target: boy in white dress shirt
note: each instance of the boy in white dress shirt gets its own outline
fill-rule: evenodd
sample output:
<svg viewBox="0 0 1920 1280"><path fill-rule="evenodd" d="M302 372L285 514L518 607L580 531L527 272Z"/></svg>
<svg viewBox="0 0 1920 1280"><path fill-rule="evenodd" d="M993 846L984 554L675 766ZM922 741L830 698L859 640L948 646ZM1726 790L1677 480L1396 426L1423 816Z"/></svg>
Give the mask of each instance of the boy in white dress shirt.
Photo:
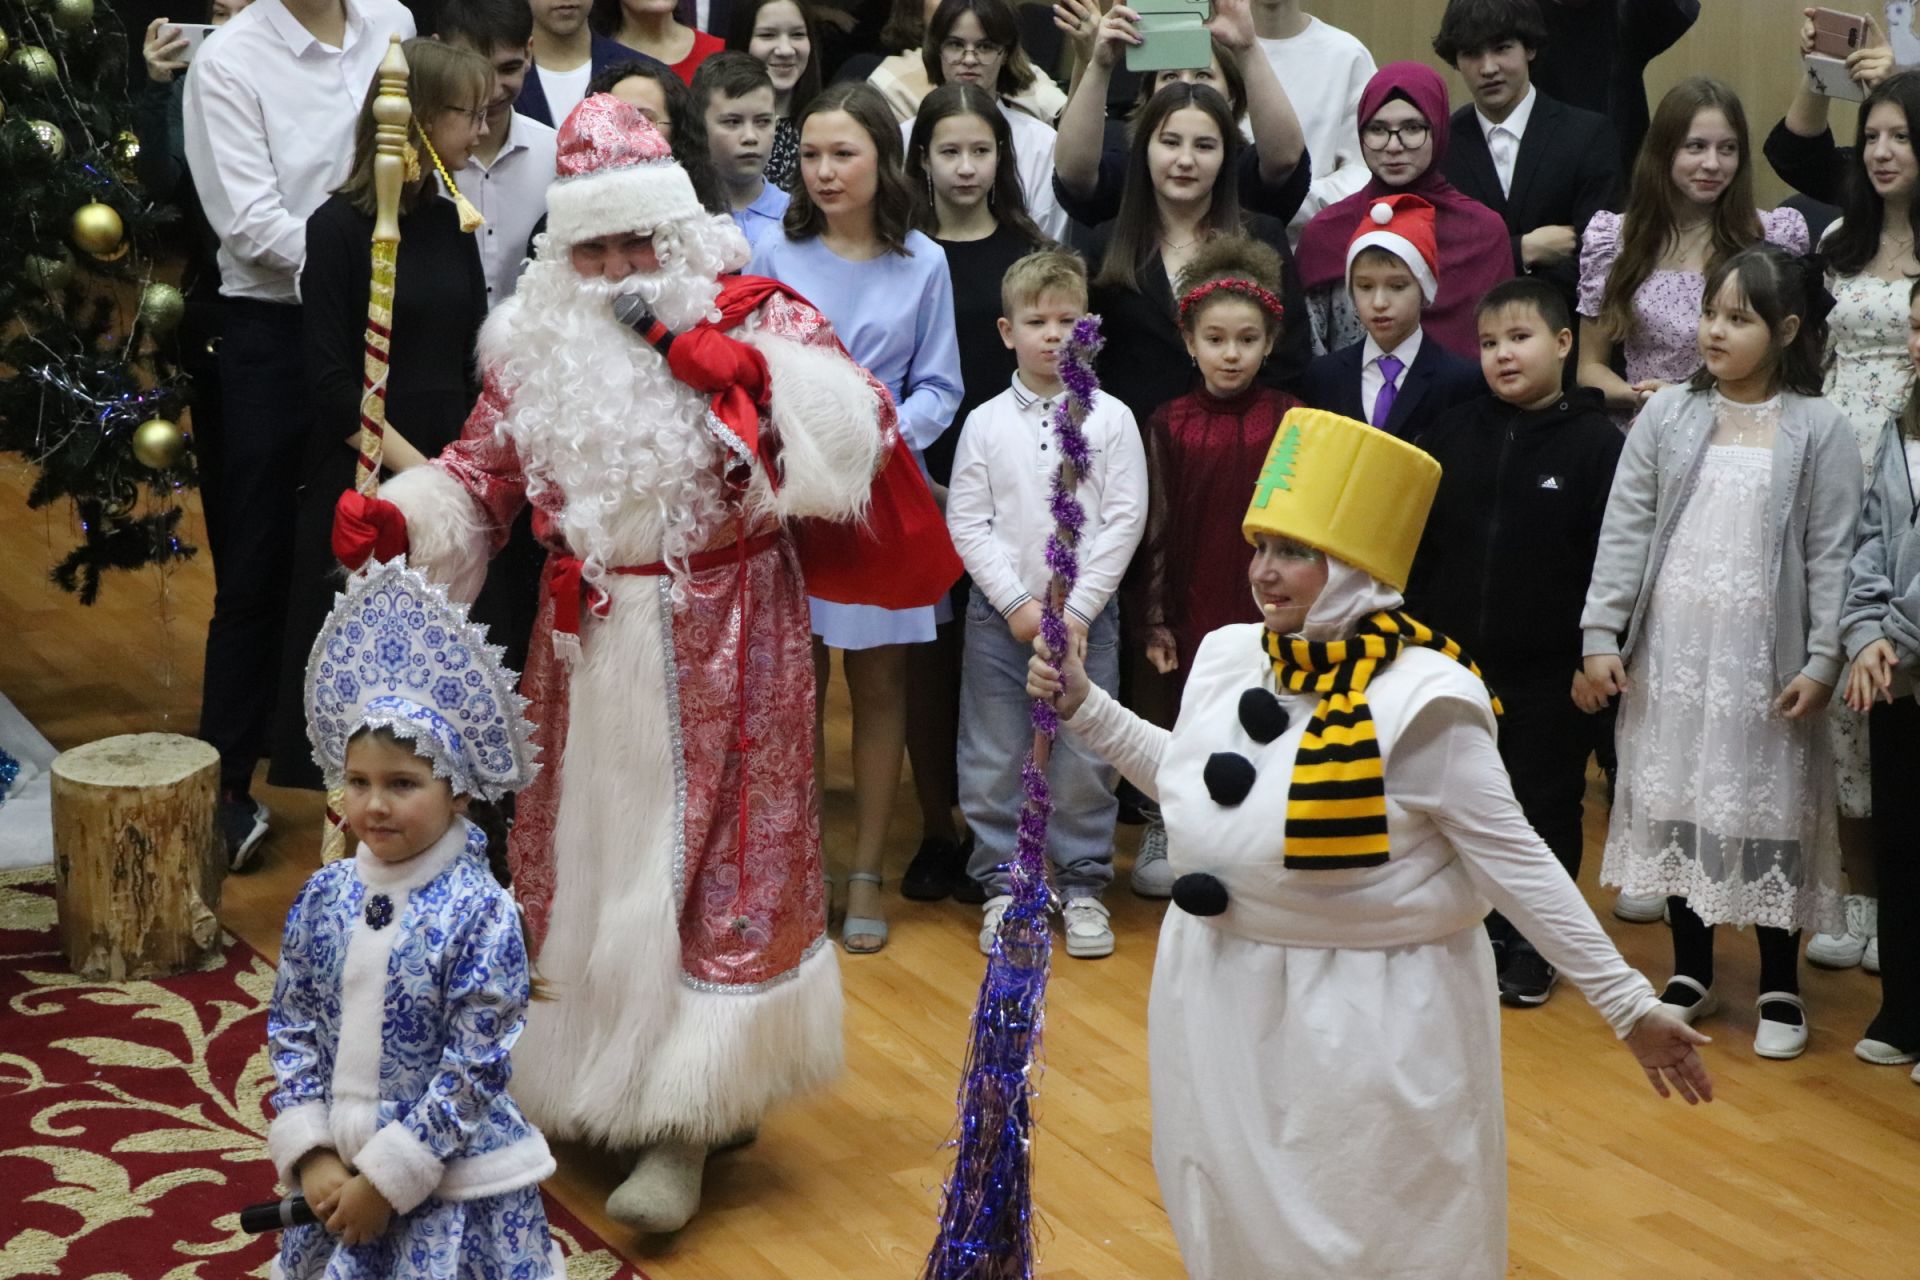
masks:
<svg viewBox="0 0 1920 1280"><path fill-rule="evenodd" d="M1031 738L1025 670L1052 575L1043 552L1054 525L1049 496L1060 461L1051 420L1065 393L1057 367L1059 351L1088 305L1084 264L1072 253L1050 249L1021 258L1004 276L999 330L1018 365L1010 387L969 414L957 446L946 510L950 533L973 581L965 632L957 761L961 807L976 844L967 872L989 890L979 942L984 953L1009 902L1007 890L1023 791L1019 775ZM1094 459L1075 490L1086 516L1078 544L1079 574L1063 610L1070 630L1086 638L1088 678L1111 693L1118 687L1118 610L1115 591L1144 531L1148 477L1142 438L1132 413L1118 401L1098 392L1082 428ZM1067 953L1081 959L1109 955L1115 945L1101 893L1112 880L1112 843L1117 813L1113 770L1068 734L1055 743L1048 773L1054 804L1047 848L1063 904Z"/></svg>

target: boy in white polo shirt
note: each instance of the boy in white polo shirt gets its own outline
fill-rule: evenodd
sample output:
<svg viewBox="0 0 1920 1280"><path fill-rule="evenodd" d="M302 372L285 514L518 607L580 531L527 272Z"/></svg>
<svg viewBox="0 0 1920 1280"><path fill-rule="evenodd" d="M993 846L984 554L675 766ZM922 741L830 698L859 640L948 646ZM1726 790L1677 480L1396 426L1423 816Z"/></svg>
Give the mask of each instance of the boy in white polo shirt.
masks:
<svg viewBox="0 0 1920 1280"><path fill-rule="evenodd" d="M1007 895L1023 789L1020 772L1031 737L1025 672L1052 574L1043 552L1054 525L1049 495L1060 461L1051 423L1065 391L1058 372L1058 353L1088 305L1084 264L1072 253L1047 249L1018 260L1003 277L1000 333L1018 360L1012 386L968 415L957 446L946 510L950 533L973 582L966 618L957 759L960 804L976 843L967 873L989 890L979 940L988 953ZM1087 676L1110 694L1118 691L1118 584L1145 530L1147 466L1140 432L1127 406L1099 392L1082 429L1091 447L1092 463L1075 490L1086 515L1078 546L1079 574L1064 606L1068 627L1087 641ZM1048 773L1054 803L1047 850L1063 900L1067 953L1083 959L1111 954L1115 942L1100 895L1112 878L1112 844L1117 812L1113 770L1068 734L1056 740Z"/></svg>

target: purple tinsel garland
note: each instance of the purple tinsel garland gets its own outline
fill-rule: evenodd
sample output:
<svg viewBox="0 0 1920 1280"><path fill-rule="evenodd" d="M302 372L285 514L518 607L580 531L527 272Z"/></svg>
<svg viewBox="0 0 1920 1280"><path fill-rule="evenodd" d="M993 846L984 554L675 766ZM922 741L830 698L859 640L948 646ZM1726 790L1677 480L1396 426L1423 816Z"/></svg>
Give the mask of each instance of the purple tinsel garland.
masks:
<svg viewBox="0 0 1920 1280"><path fill-rule="evenodd" d="M1052 943L1048 919L1052 900L1047 874L1046 845L1052 802L1045 771L1031 752L1021 770L1024 797L1011 869L1011 902L1001 919L976 1006L959 1098L959 1119L954 1168L945 1190L939 1233L922 1273L926 1280L1029 1280L1033 1273L1032 1196L1032 1103ZM1092 364L1101 346L1099 316L1082 317L1059 356L1059 373L1066 390L1051 422L1063 463L1053 483L1049 507L1056 525L1044 554L1055 581L1044 599L1040 633L1052 653L1065 653L1070 638L1061 607L1079 575L1077 543L1086 518L1073 487L1091 465L1092 451L1081 428L1099 385ZM1060 725L1052 702L1035 699L1030 718L1039 738L1051 745Z"/></svg>

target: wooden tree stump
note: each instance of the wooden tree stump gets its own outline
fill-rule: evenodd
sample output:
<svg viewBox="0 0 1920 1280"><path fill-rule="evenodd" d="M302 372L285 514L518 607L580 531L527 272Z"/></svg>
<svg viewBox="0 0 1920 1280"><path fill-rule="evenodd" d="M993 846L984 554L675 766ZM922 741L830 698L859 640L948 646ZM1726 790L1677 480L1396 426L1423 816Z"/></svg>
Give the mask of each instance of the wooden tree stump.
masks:
<svg viewBox="0 0 1920 1280"><path fill-rule="evenodd" d="M59 932L69 966L83 977L111 980L162 976L201 966L219 950L220 927L214 913L226 867L217 828L218 754L206 743L179 735L146 733L110 737L62 753L51 766L53 835Z"/></svg>

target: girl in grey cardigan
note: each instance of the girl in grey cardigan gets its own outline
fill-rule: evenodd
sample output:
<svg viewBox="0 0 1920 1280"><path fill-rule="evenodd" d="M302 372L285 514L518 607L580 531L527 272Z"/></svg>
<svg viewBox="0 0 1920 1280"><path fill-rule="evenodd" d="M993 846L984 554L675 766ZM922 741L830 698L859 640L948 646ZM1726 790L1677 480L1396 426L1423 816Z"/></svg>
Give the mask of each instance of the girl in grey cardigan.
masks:
<svg viewBox="0 0 1920 1280"><path fill-rule="evenodd" d="M1586 684L1575 696L1589 711L1624 693L1617 735L1619 774L1601 878L1632 895L1666 895L1675 951L1674 974L1661 998L1693 1020L1713 1010L1713 926L1756 924L1761 957L1757 1054L1788 1059L1804 1051L1808 1034L1797 974L1799 930L1834 926L1840 915L1836 810L1824 709L1844 666L1838 624L1861 499L1860 463L1846 418L1819 396L1828 298L1819 270L1769 245L1733 254L1709 274L1697 337L1705 366L1688 385L1667 387L1648 401L1632 428L1613 483L1583 618Z"/></svg>
<svg viewBox="0 0 1920 1280"><path fill-rule="evenodd" d="M1915 391L1900 415L1885 425L1868 485L1864 511L1851 565L1840 636L1852 661L1845 698L1856 710L1869 711L1875 870L1881 901L1878 937L1882 1006L1854 1050L1863 1061L1883 1065L1908 1064L1920 1057L1920 864L1909 847L1920 818L1920 707L1914 697L1914 674L1920 670L1920 528L1916 524L1920 469L1920 391ZM1910 290L1909 356L1920 366L1920 282ZM1911 1077L1920 1084L1920 1067Z"/></svg>

